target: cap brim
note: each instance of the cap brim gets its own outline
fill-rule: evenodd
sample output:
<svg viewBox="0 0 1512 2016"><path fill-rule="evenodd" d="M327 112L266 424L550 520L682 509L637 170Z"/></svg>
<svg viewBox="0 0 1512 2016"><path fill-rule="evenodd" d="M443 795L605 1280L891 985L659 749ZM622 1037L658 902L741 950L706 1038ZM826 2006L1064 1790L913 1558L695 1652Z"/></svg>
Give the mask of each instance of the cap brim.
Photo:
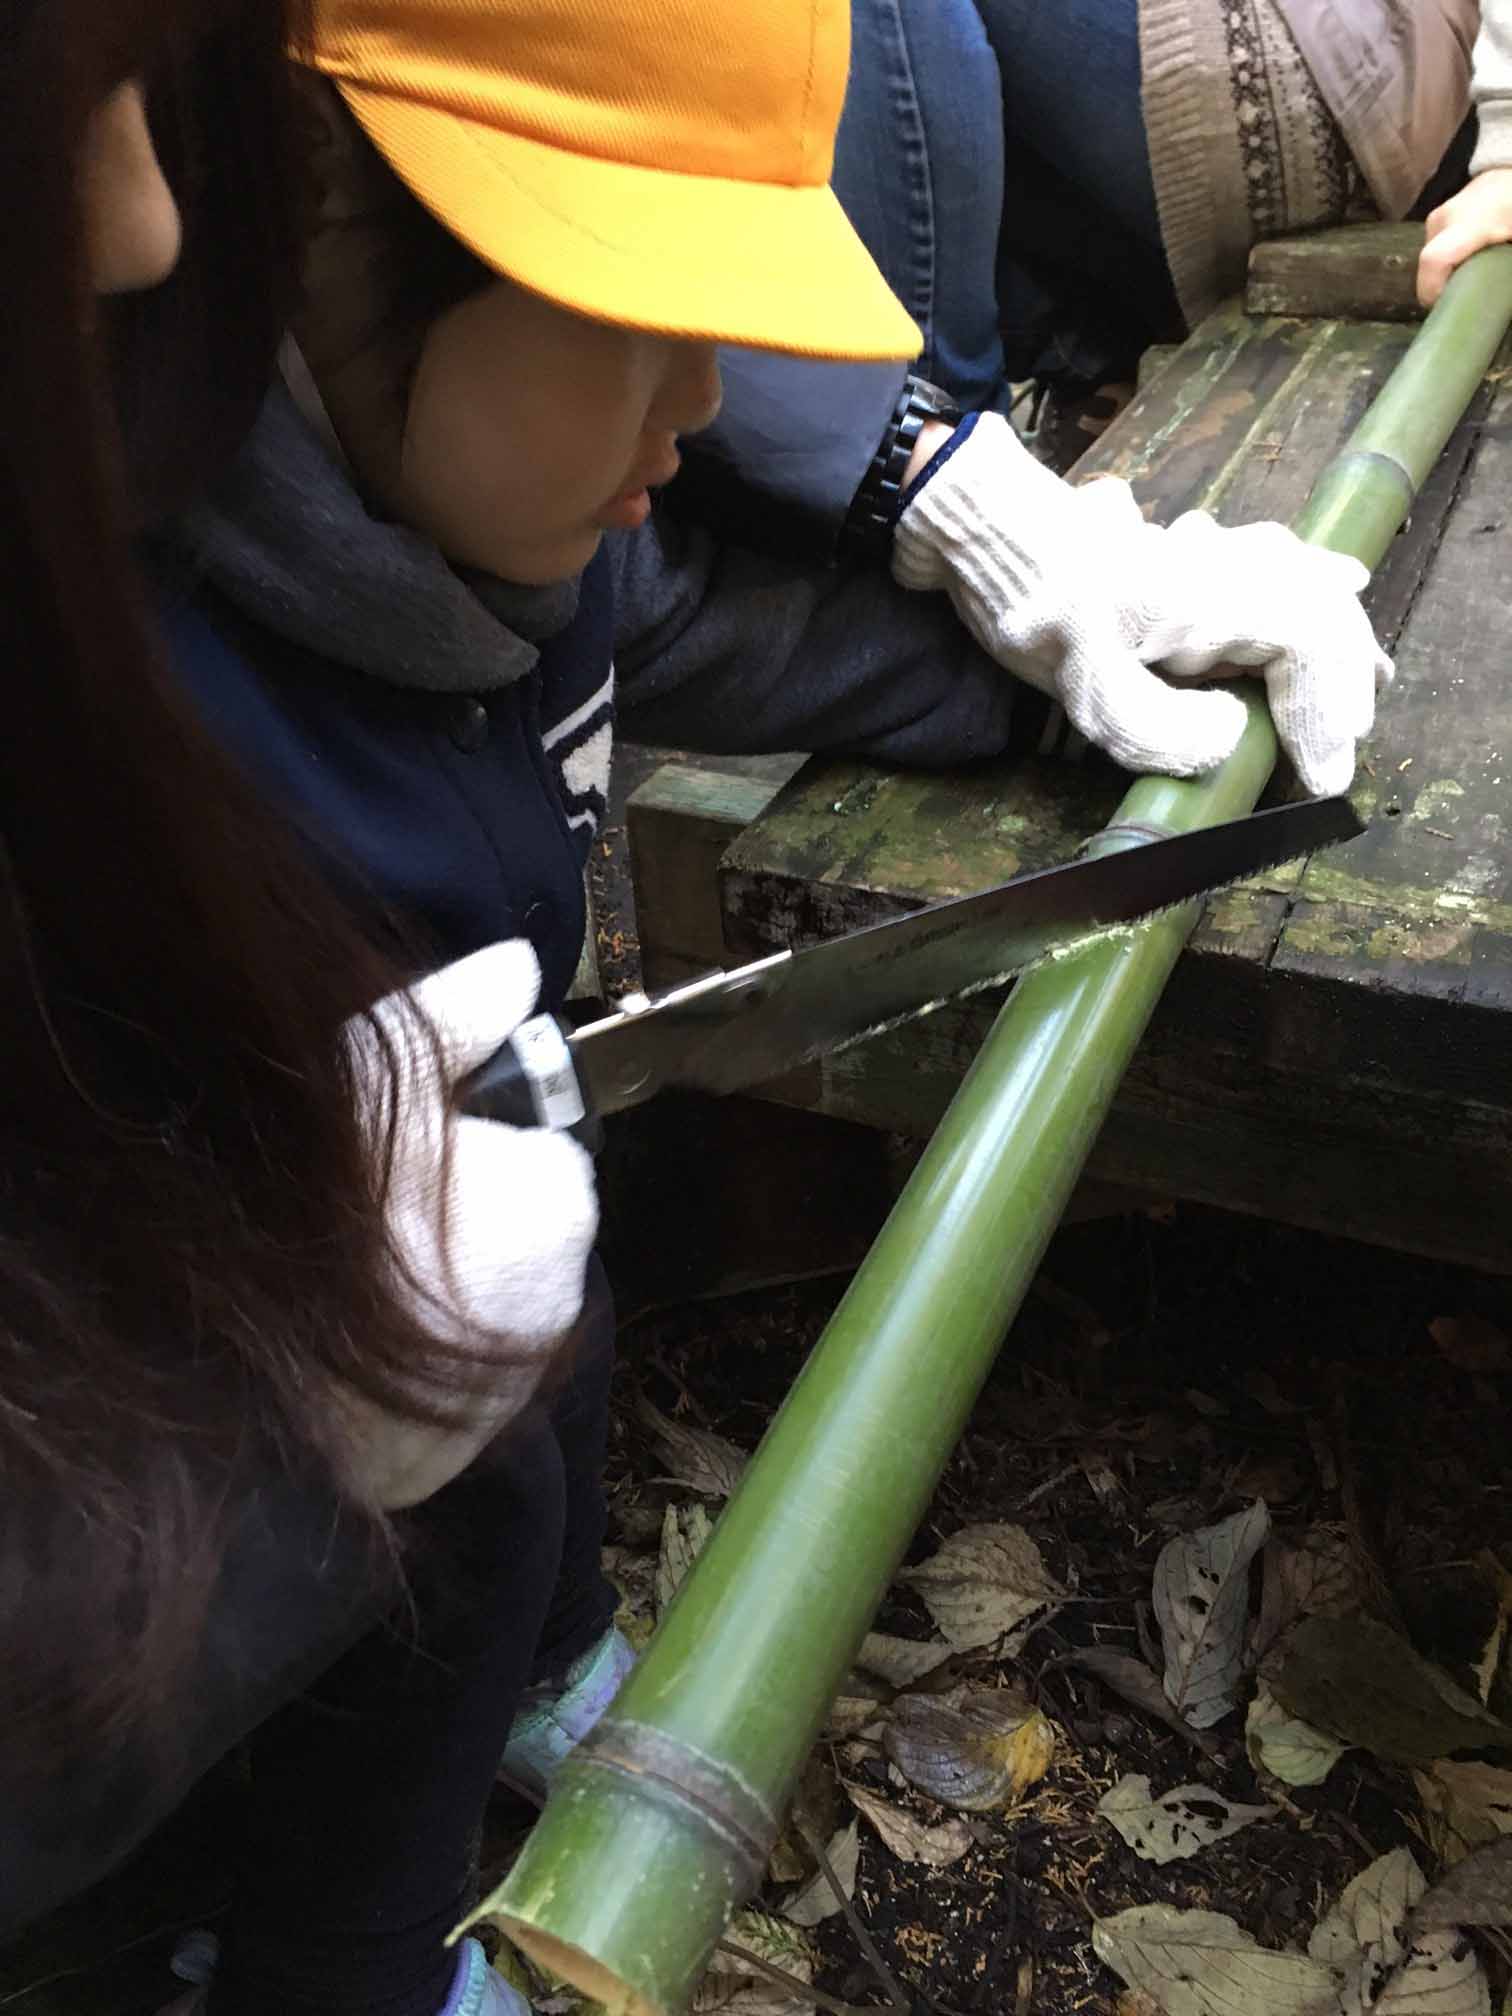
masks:
<svg viewBox="0 0 1512 2016"><path fill-rule="evenodd" d="M356 117L399 175L455 236L495 269L582 315L664 334L838 360L910 360L921 350L921 337L827 187L779 186L665 172L567 152L343 80L339 86Z"/></svg>

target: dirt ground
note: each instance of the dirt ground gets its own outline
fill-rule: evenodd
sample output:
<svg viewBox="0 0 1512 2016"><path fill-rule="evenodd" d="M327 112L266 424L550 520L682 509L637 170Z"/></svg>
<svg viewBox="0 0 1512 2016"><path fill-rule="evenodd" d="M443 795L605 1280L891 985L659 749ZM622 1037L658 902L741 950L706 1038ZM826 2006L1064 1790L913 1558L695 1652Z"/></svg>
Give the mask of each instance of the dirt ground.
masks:
<svg viewBox="0 0 1512 2016"><path fill-rule="evenodd" d="M1512 1386L1512 1284L1215 1212L1169 1207L1063 1229L940 1484L909 1558L917 1562L963 1526L1000 1521L1023 1526L1069 1599L1007 1661L984 1653L952 1658L922 1686L933 1692L965 1680L1023 1690L1054 1729L1051 1767L1010 1813L968 1815L970 1850L944 1869L903 1862L863 1824L855 1907L916 2010L1046 2016L1116 2009L1121 1986L1092 1953L1091 1920L1156 1901L1226 1911L1267 1946L1302 1945L1323 1906L1378 1854L1408 1844L1432 1867L1411 1773L1351 1750L1322 1785L1285 1794L1278 1812L1190 1859L1163 1867L1138 1859L1094 1809L1116 1779L1145 1772L1158 1787L1193 1781L1238 1801L1276 1803L1276 1788L1258 1786L1237 1716L1220 1725L1208 1756L1068 1661L1080 1647L1148 1648L1152 1568L1165 1543L1264 1497L1279 1532L1298 1535L1321 1520L1341 1529L1373 1578L1379 1608L1427 1655L1464 1681L1492 1622L1475 1563L1490 1548L1512 1569L1512 1475L1507 1435ZM688 1500L650 1442L638 1402L751 1450L842 1293L844 1274L670 1306L632 1295L617 1386L611 1465L615 1543L643 1546L666 1506ZM213 1916L226 1897L239 1794L235 1765L220 1774L132 1867L0 1956L2 2016L148 2016L174 1991L164 1967L177 1930ZM881 1978L838 1915L812 1931L819 1989L847 2004L882 2001ZM615 984L634 977L635 942L617 830L599 859L601 957ZM846 1776L932 1825L950 1817L899 1782L880 1745L846 1754ZM926 1638L931 1619L913 1591L894 1588L879 1625L903 1638ZM487 1859L495 1867L519 1835L520 1811L501 1803L490 1827ZM1508 1990L1507 1950L1491 1932L1480 1950L1497 1995Z"/></svg>

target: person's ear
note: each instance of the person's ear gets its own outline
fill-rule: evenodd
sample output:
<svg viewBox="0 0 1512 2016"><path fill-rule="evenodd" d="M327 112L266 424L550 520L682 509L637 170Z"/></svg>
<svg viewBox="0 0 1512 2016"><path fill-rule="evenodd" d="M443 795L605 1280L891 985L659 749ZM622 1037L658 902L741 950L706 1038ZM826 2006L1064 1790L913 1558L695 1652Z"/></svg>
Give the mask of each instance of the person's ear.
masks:
<svg viewBox="0 0 1512 2016"><path fill-rule="evenodd" d="M301 139L320 225L357 220L374 206L381 179L374 162L372 147L333 81L297 64L293 69L296 98L300 109Z"/></svg>

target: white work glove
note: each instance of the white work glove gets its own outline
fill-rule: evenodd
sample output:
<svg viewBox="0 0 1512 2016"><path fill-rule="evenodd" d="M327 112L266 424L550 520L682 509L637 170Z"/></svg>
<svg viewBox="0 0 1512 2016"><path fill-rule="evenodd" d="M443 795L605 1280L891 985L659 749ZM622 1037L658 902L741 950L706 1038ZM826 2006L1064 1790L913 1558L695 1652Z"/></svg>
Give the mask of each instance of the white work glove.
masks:
<svg viewBox="0 0 1512 2016"><path fill-rule="evenodd" d="M1354 774L1356 747L1373 726L1376 694L1393 674L1357 598L1369 575L1358 561L1309 546L1277 523L1223 529L1204 513L1190 513L1167 528L1146 523L1126 482L1105 478L1074 487L1037 462L1000 415L986 414L908 500L895 531L892 572L906 589L946 591L973 637L998 663L1059 700L1080 733L1128 769L1188 776L1212 769L1232 752L1244 727L1244 709L1235 695L1219 690L1183 690L1148 668L1159 663L1173 679L1201 678L1226 663L1262 671L1279 738L1309 793L1345 792Z"/></svg>
<svg viewBox="0 0 1512 2016"><path fill-rule="evenodd" d="M377 1151L394 1116L394 1155L387 1207L390 1239L409 1276L398 1285L426 1329L448 1344L465 1347L486 1332L502 1333L514 1363L458 1365L455 1378L461 1425L439 1428L398 1419L362 1401L352 1403L363 1468L379 1503L391 1509L417 1503L459 1474L529 1398L558 1345L582 1309L586 1265L598 1227L592 1160L571 1136L459 1115L451 1102L457 1080L491 1056L534 1010L540 973L532 946L519 939L493 945L380 1002L373 1012L398 1060L393 1077L381 1068L372 1030L360 1019L350 1026L367 1128ZM415 1389L429 1404L448 1403L429 1367Z"/></svg>

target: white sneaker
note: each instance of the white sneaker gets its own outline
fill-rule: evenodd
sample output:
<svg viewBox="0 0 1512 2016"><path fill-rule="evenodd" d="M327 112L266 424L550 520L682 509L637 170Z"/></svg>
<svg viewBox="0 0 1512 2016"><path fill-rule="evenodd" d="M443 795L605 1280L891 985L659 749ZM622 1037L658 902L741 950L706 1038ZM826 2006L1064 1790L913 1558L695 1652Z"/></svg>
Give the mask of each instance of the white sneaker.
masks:
<svg viewBox="0 0 1512 2016"><path fill-rule="evenodd" d="M562 1690L528 1697L513 1723L498 1774L502 1783L543 1804L551 1781L563 1761L605 1714L634 1666L636 1654L619 1630L612 1628L570 1667Z"/></svg>

